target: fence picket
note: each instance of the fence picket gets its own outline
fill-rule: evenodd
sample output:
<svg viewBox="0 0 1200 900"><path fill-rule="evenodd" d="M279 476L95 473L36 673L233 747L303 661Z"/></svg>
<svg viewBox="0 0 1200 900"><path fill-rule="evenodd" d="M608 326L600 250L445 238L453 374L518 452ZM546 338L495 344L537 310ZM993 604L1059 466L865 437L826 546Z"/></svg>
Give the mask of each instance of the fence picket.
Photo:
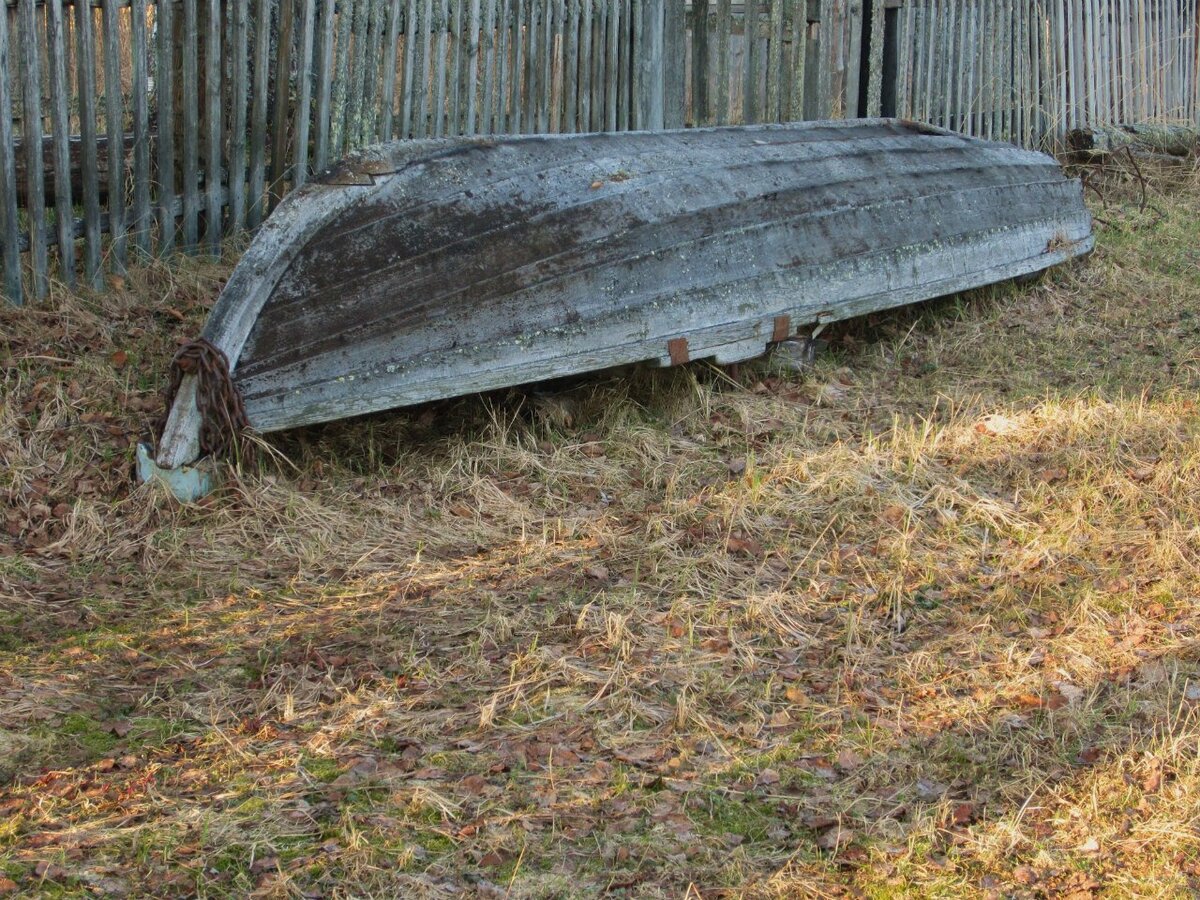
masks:
<svg viewBox="0 0 1200 900"><path fill-rule="evenodd" d="M434 26L437 30L437 37L435 45L435 58L433 90L434 95L432 133L433 137L441 137L445 133L446 125L447 65L447 48L449 27L449 0L439 0L438 11Z"/></svg>
<svg viewBox="0 0 1200 900"><path fill-rule="evenodd" d="M103 22L105 82L105 118L108 146L108 218L112 266L115 273L124 274L126 261L125 216L125 169L122 92L121 92L118 9L112 3L103 6ZM35 284L37 280L37 266L35 262Z"/></svg>
<svg viewBox="0 0 1200 900"><path fill-rule="evenodd" d="M78 87L81 154L81 182L84 236L84 278L94 289L103 285L101 266L101 227L97 141L96 98L96 71L94 15L90 3L75 4L76 70ZM167 91L165 99L160 95L160 121L174 122L171 110L171 81L169 76L159 91ZM160 247L163 253L171 251L174 234L174 212L168 222L160 227ZM164 171L173 172L173 131L167 127L160 136L159 154L172 154L172 165ZM8 141L0 132L0 155L11 140L11 128ZM0 100L0 131L4 123L4 104ZM5 80L6 66L0 61L0 82ZM15 185L11 195L15 205ZM173 44L167 43L167 53Z"/></svg>
<svg viewBox="0 0 1200 900"><path fill-rule="evenodd" d="M257 0L255 26L255 43L256 49L253 81L250 134L249 197L248 223L250 228L256 228L264 216L266 169L266 143L268 104L269 66L268 61L273 0Z"/></svg>
<svg viewBox="0 0 1200 900"><path fill-rule="evenodd" d="M300 0L302 8L300 45L297 66L297 98L295 110L295 125L296 135L293 180L294 187L301 187L308 179L312 94L312 73L316 0Z"/></svg>
<svg viewBox="0 0 1200 900"><path fill-rule="evenodd" d="M45 7L51 102L51 126L54 166L55 210L60 276L68 288L75 285L75 257L74 212L70 174L71 164L69 147L70 125L68 109L69 93L66 70L66 38L64 32L64 13L61 3L50 2Z"/></svg>
<svg viewBox="0 0 1200 900"><path fill-rule="evenodd" d="M381 106L382 112L378 134L378 140L388 141L394 137L393 124L395 111L397 54L399 35L399 25L401 14L401 0L387 0L388 11L383 63L384 69L384 77L381 93Z"/></svg>
<svg viewBox="0 0 1200 900"><path fill-rule="evenodd" d="M19 305L23 302L15 156L14 152L15 138L13 127L13 99L9 83L10 53L7 9L0 11L0 239L3 249L0 259L3 277L0 283L4 297L12 304Z"/></svg>

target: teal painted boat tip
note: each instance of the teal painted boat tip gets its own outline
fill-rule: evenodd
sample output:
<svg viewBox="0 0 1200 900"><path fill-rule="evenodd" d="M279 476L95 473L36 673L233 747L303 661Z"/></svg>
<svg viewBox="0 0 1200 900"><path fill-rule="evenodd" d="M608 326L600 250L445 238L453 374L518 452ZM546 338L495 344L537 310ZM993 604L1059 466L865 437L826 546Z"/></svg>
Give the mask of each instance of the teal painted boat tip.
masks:
<svg viewBox="0 0 1200 900"><path fill-rule="evenodd" d="M172 469L161 468L155 461L151 450L145 443L139 443L136 450L138 475L140 483L158 483L166 486L173 496L183 503L193 503L212 493L218 483L212 472L196 466L182 466Z"/></svg>

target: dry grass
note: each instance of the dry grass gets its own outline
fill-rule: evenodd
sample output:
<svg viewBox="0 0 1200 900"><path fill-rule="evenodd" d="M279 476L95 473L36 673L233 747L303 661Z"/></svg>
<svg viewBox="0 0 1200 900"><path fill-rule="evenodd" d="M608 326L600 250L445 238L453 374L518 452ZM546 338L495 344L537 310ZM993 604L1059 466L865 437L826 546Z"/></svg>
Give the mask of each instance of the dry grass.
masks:
<svg viewBox="0 0 1200 900"><path fill-rule="evenodd" d="M286 435L274 442L292 463L238 476L212 501L189 509L131 481L131 443L150 426L173 342L194 332L229 265L196 262L145 272L103 298L55 298L55 309L0 313L0 792L0 890L46 895L355 896L565 896L620 892L635 896L1188 896L1200 889L1200 664L1200 410L1200 179L1160 179L1143 214L1130 187L1112 184L1098 254L1033 286L986 290L844 327L809 377L783 376L764 361L732 377L704 366L589 378L548 392L475 398Z"/></svg>

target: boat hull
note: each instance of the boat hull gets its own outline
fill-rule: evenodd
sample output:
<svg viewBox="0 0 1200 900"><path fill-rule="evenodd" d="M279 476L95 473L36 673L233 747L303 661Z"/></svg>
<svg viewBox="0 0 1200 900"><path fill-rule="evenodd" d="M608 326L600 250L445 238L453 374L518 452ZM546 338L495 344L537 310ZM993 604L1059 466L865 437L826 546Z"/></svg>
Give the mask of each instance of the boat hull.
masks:
<svg viewBox="0 0 1200 900"><path fill-rule="evenodd" d="M369 147L287 198L259 232L217 302L203 335L226 353L253 427L270 431L634 362L675 364L706 357L727 363L753 357L803 327L899 306L1040 271L1092 249L1092 227L1080 186L1044 155L892 119L660 132L415 141ZM158 454L162 466L184 463L196 455L194 393L184 384Z"/></svg>

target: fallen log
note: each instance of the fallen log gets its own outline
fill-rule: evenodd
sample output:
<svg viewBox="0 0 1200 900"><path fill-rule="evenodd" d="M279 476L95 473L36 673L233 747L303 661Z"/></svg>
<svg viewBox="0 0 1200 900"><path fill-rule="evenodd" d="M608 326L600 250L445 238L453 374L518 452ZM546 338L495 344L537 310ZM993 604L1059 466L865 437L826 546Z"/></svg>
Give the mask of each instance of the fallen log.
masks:
<svg viewBox="0 0 1200 900"><path fill-rule="evenodd" d="M1103 157L1126 151L1141 155L1164 156L1180 158L1200 156L1200 128L1190 125L1158 123L1097 125L1087 128L1075 129L1067 134L1068 149L1076 155L1088 158Z"/></svg>

